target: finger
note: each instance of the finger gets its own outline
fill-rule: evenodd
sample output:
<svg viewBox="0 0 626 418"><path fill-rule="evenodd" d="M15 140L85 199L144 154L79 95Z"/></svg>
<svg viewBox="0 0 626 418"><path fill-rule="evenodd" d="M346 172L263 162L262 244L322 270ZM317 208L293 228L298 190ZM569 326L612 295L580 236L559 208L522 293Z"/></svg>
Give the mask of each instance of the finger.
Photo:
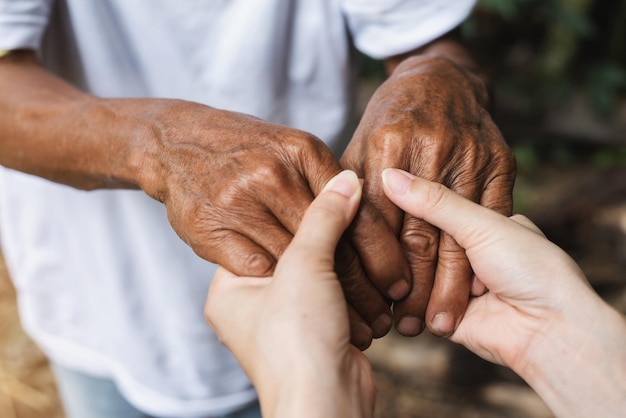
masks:
<svg viewBox="0 0 626 418"><path fill-rule="evenodd" d="M471 296L472 296L476 297L481 296L487 292L487 289L483 282L475 275L474 275L472 279L471 290Z"/></svg>
<svg viewBox="0 0 626 418"><path fill-rule="evenodd" d="M315 197L306 180L301 177L293 177L297 174L285 169L281 176L274 176L273 181L268 184L264 184L265 190L257 195L259 199L278 222L285 230L290 232L292 236L295 234L306 211ZM269 239L265 236L265 240Z"/></svg>
<svg viewBox="0 0 626 418"><path fill-rule="evenodd" d="M370 281L364 278L366 277L361 265L360 260L350 242L345 239L341 239L338 244L335 256L335 268L345 294L346 299L349 305L365 320L372 331L374 338L378 338L387 334L392 324L391 313L388 302Z"/></svg>
<svg viewBox="0 0 626 418"><path fill-rule="evenodd" d="M441 232L439 240L435 278L426 314L428 328L434 335L443 336L449 336L453 334L467 307L471 290L473 271L464 249L458 245L454 238L445 232ZM451 185L451 189L461 196L472 201L478 201L480 197L480 180L474 179L470 181L462 180L463 176L459 176Z"/></svg>
<svg viewBox="0 0 626 418"><path fill-rule="evenodd" d="M494 167L489 171L496 174L490 179L487 180L480 200L480 204L485 207L492 209L504 215L510 215L512 211L513 201L512 197L516 171L516 166L514 157L505 143L497 127L491 118L485 118L484 123L492 125L484 127L483 131L493 133L492 142L502 144L499 149L492 149L491 156L491 165ZM471 296L481 296L488 290L482 281L474 275L472 279L471 292Z"/></svg>
<svg viewBox="0 0 626 418"><path fill-rule="evenodd" d="M383 193L381 172L388 167L396 167L401 168L406 166L407 153L403 141L398 141L395 136L387 136L380 134L373 137L370 141L380 144L376 147L385 151L376 154L375 158L353 158L354 153L350 153L350 147L342 157L341 162L344 167L352 169L356 171L357 175L364 179L364 187L363 192L365 199L384 219L394 233L398 234L402 226L403 218L403 212L396 207ZM350 146L355 146L352 142Z"/></svg>
<svg viewBox="0 0 626 418"><path fill-rule="evenodd" d="M304 214L315 197L320 194L325 185L336 175L342 171L339 163L328 147L319 139L312 135L301 131L300 134L289 136L284 149L284 160L279 164L266 168L267 175L261 177L260 186L255 198L262 202L285 229L294 235L298 229ZM250 182L254 186L256 182Z"/></svg>
<svg viewBox="0 0 626 418"><path fill-rule="evenodd" d="M351 164L361 171L364 181L364 198L354 223L350 231L350 238L354 247L360 256L365 272L381 293L393 300L398 300L404 298L411 288L410 270L397 237L400 230L403 214L383 193L380 174L384 167L394 167L403 166L406 152L400 148L400 140L387 141L385 152L375 158L361 159L354 161L350 159L351 154L347 152L342 159L342 164Z"/></svg>
<svg viewBox="0 0 626 418"><path fill-rule="evenodd" d="M350 326L351 342L352 344L362 351L366 350L370 346L373 339L373 333L371 329L352 306L348 306L348 310Z"/></svg>
<svg viewBox="0 0 626 418"><path fill-rule="evenodd" d="M367 202L363 202L352 226L349 231L349 237L352 244L358 254L365 273L380 292L392 300L399 300L405 297L411 288L410 275L410 270L395 232L391 229L385 220L377 210Z"/></svg>
<svg viewBox="0 0 626 418"><path fill-rule="evenodd" d="M338 241L352 221L357 210L361 196L361 185L355 173L349 170L345 170L332 178L318 196L311 204L305 213L303 219L293 240L287 251L289 254L296 251L305 256L301 261L307 265L314 265L320 262L327 262L332 267L335 251Z"/></svg>
<svg viewBox="0 0 626 418"><path fill-rule="evenodd" d="M513 200L512 196L516 173L516 166L515 159L510 149L506 144L498 128L490 117L487 117L482 119L484 125L482 131L493 145L490 151L490 158L489 165L483 171L489 173L490 177L486 179L484 188L479 203L483 206L489 208L509 217L512 212Z"/></svg>
<svg viewBox="0 0 626 418"><path fill-rule="evenodd" d="M281 223L272 216L268 215L265 221L257 223L255 227L241 225L238 229L242 231L241 235L246 237L251 241L264 250L275 260L279 260L287 247L291 242L294 236Z"/></svg>
<svg viewBox="0 0 626 418"><path fill-rule="evenodd" d="M249 277L240 277L222 267L219 267L211 282L204 310L205 319L217 334L222 341L228 331L234 329L240 329L242 324L248 323L251 312L255 312L255 302L258 298L258 288L263 287L270 283L271 277L259 278L251 281ZM237 305L241 308L233 311L231 307Z"/></svg>
<svg viewBox="0 0 626 418"><path fill-rule="evenodd" d="M365 275L356 252L346 241L337 248L340 238L352 220L357 210L361 195L361 184L354 172L346 170L331 179L306 212L294 239L285 252L278 268L287 261L290 265L299 264L304 269L318 271L332 270L334 264L349 304L360 313L371 329L369 333L377 337L384 335L389 331L391 320L388 306L385 300L368 280L364 280ZM372 340L371 335L364 340ZM336 258L340 261L335 263Z"/></svg>
<svg viewBox="0 0 626 418"><path fill-rule="evenodd" d="M449 234L441 232L438 253L438 260L433 288L426 312L427 324L428 328L434 335L443 336L448 336L453 334L467 307L470 293L473 274L470 263L466 256L464 251Z"/></svg>
<svg viewBox="0 0 626 418"><path fill-rule="evenodd" d="M230 279L237 277L231 272L219 266L211 282L204 310L205 319L214 331L218 332L222 323L221 314L223 314L221 307L221 304L227 301L230 296L229 292L225 291L224 284Z"/></svg>
<svg viewBox="0 0 626 418"><path fill-rule="evenodd" d="M409 264L413 279L413 283L410 294L403 300L394 304L393 314L396 328L401 335L410 336L418 335L424 328L426 311L433 285L433 279L435 275L435 269L439 236L439 230L426 222L410 215L406 215L404 226L400 236L405 256Z"/></svg>
<svg viewBox="0 0 626 418"><path fill-rule="evenodd" d="M239 276L243 276L262 277L269 276L273 273L276 263L276 259L264 249L249 238L239 233L232 230L213 231L211 237L201 242L188 242L192 249L201 257L209 261L222 266Z"/></svg>

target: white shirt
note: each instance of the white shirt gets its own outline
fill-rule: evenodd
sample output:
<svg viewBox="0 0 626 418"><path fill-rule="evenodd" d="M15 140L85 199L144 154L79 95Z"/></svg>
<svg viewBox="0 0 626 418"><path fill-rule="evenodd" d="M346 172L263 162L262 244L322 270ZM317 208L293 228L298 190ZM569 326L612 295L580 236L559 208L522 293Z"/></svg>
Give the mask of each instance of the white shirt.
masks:
<svg viewBox="0 0 626 418"><path fill-rule="evenodd" d="M56 0L0 0L0 49L37 48L47 67L86 91L105 97L168 97L196 101L220 108L248 113L264 119L312 132L339 153L345 144L339 139L350 115L351 37L359 50L377 59L412 50L456 27L469 13L475 0ZM203 305L215 266L198 258L171 230L163 206L139 191L106 190L85 192L0 167L0 236L6 261L17 289L23 326L49 357L64 366L114 379L130 402L148 414L163 416L202 416L225 413L244 405L257 395L234 360L203 321Z"/></svg>

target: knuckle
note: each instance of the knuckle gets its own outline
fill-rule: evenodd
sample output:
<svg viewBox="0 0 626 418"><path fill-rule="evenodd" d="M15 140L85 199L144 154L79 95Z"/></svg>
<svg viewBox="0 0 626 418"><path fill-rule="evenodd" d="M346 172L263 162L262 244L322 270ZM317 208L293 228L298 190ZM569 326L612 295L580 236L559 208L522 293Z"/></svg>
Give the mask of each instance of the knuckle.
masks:
<svg viewBox="0 0 626 418"><path fill-rule="evenodd" d="M518 223L524 224L528 223L532 223L529 218L524 215L520 214L515 214L510 217L513 221L514 221Z"/></svg>
<svg viewBox="0 0 626 418"><path fill-rule="evenodd" d="M489 170L484 170L489 167L490 153L485 148L474 142L464 147L460 160L446 175L443 183L453 188L457 192L462 189L475 189L478 183L484 183L484 179L488 174Z"/></svg>
<svg viewBox="0 0 626 418"><path fill-rule="evenodd" d="M446 234L443 234L442 239L444 240L439 247L438 252L438 257L440 261L444 261L448 268L455 267L459 270L470 272L469 263L464 249L460 247L452 237Z"/></svg>
<svg viewBox="0 0 626 418"><path fill-rule="evenodd" d="M510 148L506 147L499 155L501 160L500 165L505 167L507 171L511 176L515 176L517 168L517 163L514 155Z"/></svg>
<svg viewBox="0 0 626 418"><path fill-rule="evenodd" d="M241 194L250 195L254 194L263 189L265 184L282 184L289 178L287 166L278 160L270 159L256 166L254 170L239 178L233 182L233 187Z"/></svg>
<svg viewBox="0 0 626 418"><path fill-rule="evenodd" d="M411 130L407 130L406 128L399 126L398 122L386 124L376 130L371 136L370 141L377 155L393 155L401 152L404 148L404 142L403 138L406 137L407 132L411 134Z"/></svg>
<svg viewBox="0 0 626 418"><path fill-rule="evenodd" d="M492 164L495 166L497 171L512 174L516 172L516 162L515 157L510 147L506 143L499 132L497 131L497 141L492 141L492 145L490 149L490 155Z"/></svg>
<svg viewBox="0 0 626 418"><path fill-rule="evenodd" d="M244 207L248 208L252 205L258 205L265 198L270 197L278 191L290 189L293 176L289 174L287 167L275 161L269 161L258 166L254 170L242 174L237 178L230 181L225 185L220 188L219 192L214 194L212 198L214 206L226 209L230 212L236 211L237 208Z"/></svg>
<svg viewBox="0 0 626 418"><path fill-rule="evenodd" d="M309 158L320 155L325 146L323 142L314 135L307 132L294 130L288 137L288 139L284 144L284 149L289 159L289 156L295 156L296 159L302 159Z"/></svg>
<svg viewBox="0 0 626 418"><path fill-rule="evenodd" d="M442 181L447 183L447 179L457 171L458 165L454 160L456 150L458 145L456 140L449 140L451 133L443 128L438 130L429 130L421 131L419 135L419 140L413 141L407 149L405 158L411 159L407 162L411 165L411 171L415 174L432 181Z"/></svg>
<svg viewBox="0 0 626 418"><path fill-rule="evenodd" d="M290 137L283 149L284 153L283 160L287 162L280 171L283 181L292 182L296 175L301 178L305 176L310 186L314 190L321 189L327 180L331 178L341 170L341 166L331 150L326 145L323 141L312 134L301 131L296 131ZM281 178L275 179L279 182Z"/></svg>
<svg viewBox="0 0 626 418"><path fill-rule="evenodd" d="M248 275L252 276L265 277L269 276L273 273L274 267L274 263L264 254L257 252L245 254L241 257L241 264L242 268Z"/></svg>
<svg viewBox="0 0 626 418"><path fill-rule="evenodd" d="M422 228L410 228L405 230L402 232L401 239L403 245L413 257L427 259L435 257L438 247L438 233L427 231Z"/></svg>
<svg viewBox="0 0 626 418"><path fill-rule="evenodd" d="M243 178L235 182L231 182L226 186L221 189L219 193L218 193L212 198L214 206L220 208L235 208L242 204L243 196L242 190L247 190L244 184L245 180Z"/></svg>

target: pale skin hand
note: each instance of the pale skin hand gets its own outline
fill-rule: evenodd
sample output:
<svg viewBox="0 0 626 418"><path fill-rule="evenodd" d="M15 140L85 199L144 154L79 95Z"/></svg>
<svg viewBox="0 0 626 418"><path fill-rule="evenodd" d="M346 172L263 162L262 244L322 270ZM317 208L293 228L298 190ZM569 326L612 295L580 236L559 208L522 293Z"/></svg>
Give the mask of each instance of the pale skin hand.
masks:
<svg viewBox="0 0 626 418"><path fill-rule="evenodd" d="M278 263L273 277L253 280L247 277L238 277L223 269L219 270L211 285L205 311L206 317L220 339L234 354L258 391L263 415L269 417L372 417L374 398L373 375L367 358L351 344L347 307L338 278L334 269L334 252L339 239L352 220L359 204L362 189L354 172L346 171L332 179L306 212L297 232Z"/></svg>
<svg viewBox="0 0 626 418"><path fill-rule="evenodd" d="M42 68L31 51L19 51L0 60L0 165L82 189L113 188L138 188L165 204L170 222L177 233L200 257L224 266L237 274L252 276L266 276L272 272L278 259L291 239L306 208L330 178L341 170L341 166L326 146L312 134L270 123L245 115L221 110L186 101L159 99L102 99L83 93ZM384 335L392 325L388 298L397 299L406 295L401 292L388 294L388 290L399 280L408 293L408 270L397 239L384 222L363 221L353 227L356 236L371 234L377 238L375 245L357 247L344 240L337 267L350 304L353 342L361 348L367 347L373 337ZM384 248L390 257L381 257L380 248Z"/></svg>
<svg viewBox="0 0 626 418"><path fill-rule="evenodd" d="M526 218L518 215L508 218L465 199L439 184L433 183L399 170L389 169L383 172L384 191L392 202L415 217L424 220L450 234L465 250L474 272L489 290L486 294L472 299L458 328L451 338L487 360L510 367L528 382L559 417L622 416L626 408L626 322L623 316L608 306L592 291L585 277L573 260L559 248L545 239L542 233Z"/></svg>
<svg viewBox="0 0 626 418"><path fill-rule="evenodd" d="M364 198L387 223L398 237L411 270L412 288L408 298L394 304L394 318L398 332L409 336L419 334L426 325L433 334L444 336L452 334L465 310L471 290L477 295L485 289L476 280L472 289L472 272L464 253L451 237L424 221L402 212L384 196L380 175L383 169L389 167L401 168L419 176L444 184L469 199L508 215L511 210L511 196L515 173L515 164L511 153L486 109L488 100L485 81L474 68L474 63L462 47L447 36L416 52L387 60L390 76L375 93L341 161L344 167L354 170L364 181ZM372 218L362 210L357 216L357 224L361 217Z"/></svg>

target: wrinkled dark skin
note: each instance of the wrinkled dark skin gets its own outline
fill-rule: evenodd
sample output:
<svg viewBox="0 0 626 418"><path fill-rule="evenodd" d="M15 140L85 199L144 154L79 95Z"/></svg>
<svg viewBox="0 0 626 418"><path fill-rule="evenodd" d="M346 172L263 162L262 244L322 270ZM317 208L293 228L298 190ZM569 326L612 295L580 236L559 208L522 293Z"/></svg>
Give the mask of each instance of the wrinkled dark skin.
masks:
<svg viewBox="0 0 626 418"><path fill-rule="evenodd" d="M102 99L83 93L42 68L31 51L22 51L0 60L0 164L81 189L116 188L137 188L165 204L170 222L180 237L202 258L222 265L238 275L268 276L292 236L309 202L342 167L354 169L365 180L364 199L356 219L337 249L336 268L349 303L353 343L363 349L391 328L391 302L396 320L404 316L431 320L435 312L451 312L457 323L466 306L471 280L469 265L455 244L430 226L404 216L383 197L379 173L386 167L399 167L443 183L466 196L506 213L510 210L513 162L503 141L484 108L484 88L453 58L436 59L426 56L398 60L399 66L375 94L340 164L322 142L310 134L243 115L185 101L160 99ZM398 328L407 336L419 333L421 325ZM430 328L441 336L449 333Z"/></svg>
<svg viewBox="0 0 626 418"><path fill-rule="evenodd" d="M511 153L486 109L488 97L481 78L444 55L434 54L416 56L402 60L389 78L375 92L353 137L341 160L342 166L356 171L360 178L364 178L364 197L384 218L399 239L411 269L413 287L408 297L394 304L394 318L398 331L405 335L418 335L426 325L435 335L448 336L452 334L465 311L472 287L473 274L464 252L452 238L426 223L403 213L386 198L382 189L381 173L384 168L391 167L401 168L423 178L442 183L458 193L485 206L509 215L512 209L511 197L515 174L515 164ZM441 326L432 322L437 313L449 313L449 320ZM476 280L473 287L477 293L485 289Z"/></svg>
<svg viewBox="0 0 626 418"><path fill-rule="evenodd" d="M156 189L145 183L142 188L166 204L170 222L179 235L201 257L221 265L238 275L268 276L272 273L276 262L292 238L306 209L328 180L341 170L340 164L323 142L308 133L273 124L241 114L217 110L183 102L178 102L167 106L183 106L180 110L155 117L164 126L194 126L182 136L163 127L158 154L162 168ZM353 310L353 342L363 348L368 346L372 337L380 337L388 332L392 324L391 314L387 300L389 286L400 277L403 291L398 297L403 297L409 291L408 270L397 239L382 218L371 221L364 216L362 221L353 225L353 237L377 237L366 246L356 240L341 242L341 262L337 264L346 296ZM207 116L211 121L197 123ZM364 205L363 212L368 211L368 205ZM364 320L371 330L363 326Z"/></svg>
<svg viewBox="0 0 626 418"><path fill-rule="evenodd" d="M169 219L176 232L200 257L223 266L238 275L268 276L296 230L305 210L329 179L342 169L339 162L323 142L309 133L267 122L253 117L180 100L158 99L104 99L85 94L43 69L31 51L20 51L0 60L0 164L81 189L118 188L139 188L166 206ZM389 300L402 298L410 291L409 270L396 237L381 216L368 218L367 213L377 213L364 203L362 219L351 228L355 237L363 237L365 243L342 240L337 268L349 303L353 343L361 348L367 347L373 338L386 334L393 324ZM388 291L396 281L400 285Z"/></svg>

